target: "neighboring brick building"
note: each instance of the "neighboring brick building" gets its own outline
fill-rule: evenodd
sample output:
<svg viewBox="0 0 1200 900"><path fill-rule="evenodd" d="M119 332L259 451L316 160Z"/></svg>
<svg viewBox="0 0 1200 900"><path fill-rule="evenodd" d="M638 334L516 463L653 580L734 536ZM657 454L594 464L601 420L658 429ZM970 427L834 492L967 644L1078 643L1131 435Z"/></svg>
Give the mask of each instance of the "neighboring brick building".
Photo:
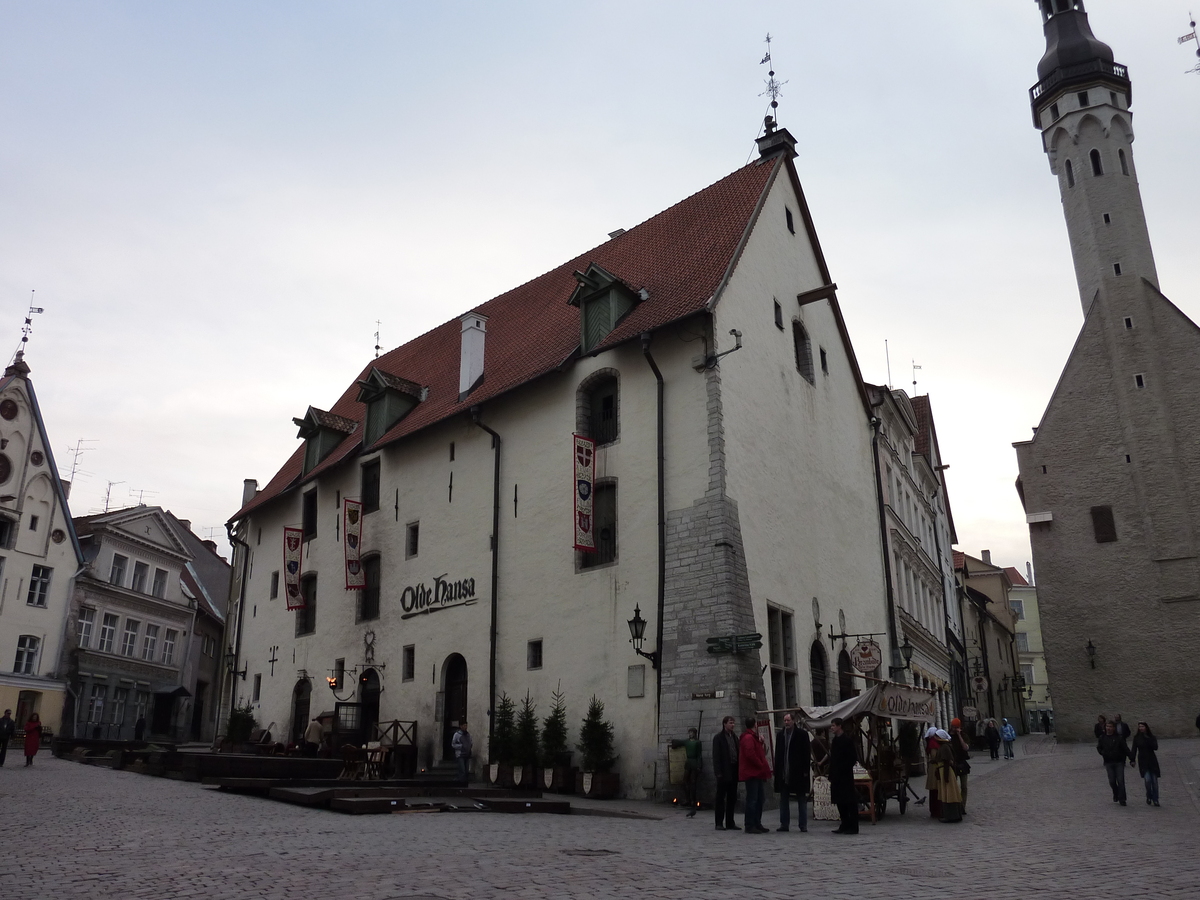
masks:
<svg viewBox="0 0 1200 900"><path fill-rule="evenodd" d="M1200 643L1200 373L1200 329L1160 292L1134 165L1130 78L1108 47L1093 36L1080 0L1042 0L1047 46L1031 96L1034 119L1059 184L1084 315L1084 324L1033 439L1016 443L1020 492L1029 524L1058 736L1089 740L1097 713L1121 713L1127 720L1147 719L1160 736L1192 735L1200 693L1200 668L1191 656Z"/></svg>

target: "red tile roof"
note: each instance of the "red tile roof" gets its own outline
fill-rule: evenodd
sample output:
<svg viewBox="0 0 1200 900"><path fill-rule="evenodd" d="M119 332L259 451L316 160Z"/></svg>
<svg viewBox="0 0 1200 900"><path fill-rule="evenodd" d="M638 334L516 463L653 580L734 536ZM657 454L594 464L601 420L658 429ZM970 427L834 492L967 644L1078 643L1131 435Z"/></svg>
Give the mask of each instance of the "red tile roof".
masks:
<svg viewBox="0 0 1200 900"><path fill-rule="evenodd" d="M1023 575L1014 567L1005 567L1004 570L1013 586L1029 586L1029 583Z"/></svg>
<svg viewBox="0 0 1200 900"><path fill-rule="evenodd" d="M953 566L956 571L959 571L963 569L965 562L965 554L961 551L953 551Z"/></svg>
<svg viewBox="0 0 1200 900"><path fill-rule="evenodd" d="M704 310L736 263L743 237L753 224L759 203L776 172L784 167L782 155L751 163L635 227L560 266L471 310L488 316L484 380L461 402L458 397L461 327L458 316L373 361L363 369L328 412L361 423L366 407L357 401L358 382L369 374L371 367L429 388L428 396L373 446L382 446L481 404L563 365L579 350L580 310L567 302L578 284L573 274L594 262L636 290L645 289L650 297L636 305L594 352L604 350L656 328ZM302 479L303 445L297 450L258 495L233 516L234 520L352 456L360 448L361 428Z"/></svg>

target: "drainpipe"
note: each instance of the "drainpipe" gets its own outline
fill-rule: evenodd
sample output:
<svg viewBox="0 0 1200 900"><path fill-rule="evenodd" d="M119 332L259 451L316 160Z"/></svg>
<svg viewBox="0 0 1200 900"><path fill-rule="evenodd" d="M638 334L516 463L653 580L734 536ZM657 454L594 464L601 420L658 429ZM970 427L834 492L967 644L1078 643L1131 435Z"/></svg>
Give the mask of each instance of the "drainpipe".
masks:
<svg viewBox="0 0 1200 900"><path fill-rule="evenodd" d="M472 422L492 437L494 450L494 494L491 545L492 563L491 584L490 642L489 665L489 694L488 725L489 747L494 733L494 714L496 703L497 616L498 584L498 568L500 501L501 443L500 435L481 421L479 406L473 406L470 410Z"/></svg>
<svg viewBox="0 0 1200 900"><path fill-rule="evenodd" d="M228 539L231 546L240 545L243 549L242 571L240 576L239 593L237 607L233 664L233 672L237 671L240 652L244 606L250 551L247 543L234 535L232 524L227 522L226 527ZM236 702L236 675L230 674L227 667L222 679L229 681L230 698L229 711L231 715ZM219 726L218 720L218 728L214 730L213 745L215 750L217 745Z"/></svg>
<svg viewBox="0 0 1200 900"><path fill-rule="evenodd" d="M891 669L899 669L898 648L899 644L895 620L895 605L890 564L890 558L887 529L886 511L883 496L879 448L878 444L881 421L878 416L872 415L869 421L872 431L872 449L875 474L875 481L885 584L887 607L887 630L890 646L889 681L891 677ZM876 409L885 402L881 397L879 402L871 405Z"/></svg>
<svg viewBox="0 0 1200 900"><path fill-rule="evenodd" d="M656 672L656 731L661 711L661 698L665 597L665 492L664 409L664 379L650 351L651 332L644 332L641 336L642 351L657 381L657 526L658 538L656 658L654 668Z"/></svg>

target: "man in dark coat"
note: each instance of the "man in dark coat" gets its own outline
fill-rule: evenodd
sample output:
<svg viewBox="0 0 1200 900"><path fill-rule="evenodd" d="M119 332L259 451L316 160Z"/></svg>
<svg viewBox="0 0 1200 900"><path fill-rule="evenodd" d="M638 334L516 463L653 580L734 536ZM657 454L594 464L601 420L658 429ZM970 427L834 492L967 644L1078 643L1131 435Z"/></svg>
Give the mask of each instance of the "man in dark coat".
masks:
<svg viewBox="0 0 1200 900"><path fill-rule="evenodd" d="M737 830L734 814L737 799L738 775L738 738L735 732L735 720L733 716L726 716L722 723L722 730L714 737L712 748L713 770L716 781L716 794L714 802L716 830Z"/></svg>
<svg viewBox="0 0 1200 900"><path fill-rule="evenodd" d="M840 828L833 830L834 834L857 834L859 830L858 799L854 781L854 767L858 761L856 743L852 737L843 732L843 719L835 718L831 724L832 739L830 744L829 761L829 776L831 791L831 800L838 808L841 821Z"/></svg>
<svg viewBox="0 0 1200 900"><path fill-rule="evenodd" d="M795 797L798 804L799 831L807 833L807 798L809 790L809 777L811 762L811 748L809 735L802 729L796 727L792 714L785 714L782 728L777 734L775 745L774 776L774 789L780 796L780 825L777 831L788 832L790 825L790 797Z"/></svg>
<svg viewBox="0 0 1200 900"><path fill-rule="evenodd" d="M8 744L15 732L15 723L11 717L11 709L5 709L3 717L0 717L0 766L3 766L6 758Z"/></svg>
<svg viewBox="0 0 1200 900"><path fill-rule="evenodd" d="M1124 767L1127 762L1131 761L1131 754L1125 738L1116 731L1115 722L1109 721L1105 727L1105 734L1098 740L1097 751L1102 756L1110 785L1113 790L1113 802L1119 802L1121 806L1126 806L1126 795Z"/></svg>
<svg viewBox="0 0 1200 900"><path fill-rule="evenodd" d="M1104 736L1106 724L1106 716L1102 714L1099 714L1097 722L1094 726L1094 734L1097 740L1098 740Z"/></svg>

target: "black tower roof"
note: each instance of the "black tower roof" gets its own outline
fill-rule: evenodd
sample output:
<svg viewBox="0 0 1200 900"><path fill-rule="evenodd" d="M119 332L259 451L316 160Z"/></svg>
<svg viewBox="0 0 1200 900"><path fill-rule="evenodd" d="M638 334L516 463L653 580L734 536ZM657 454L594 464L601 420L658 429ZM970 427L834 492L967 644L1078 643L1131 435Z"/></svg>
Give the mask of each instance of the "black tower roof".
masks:
<svg viewBox="0 0 1200 900"><path fill-rule="evenodd" d="M1053 89L1084 81L1102 81L1111 83L1131 98L1131 87L1126 67L1115 63L1112 49L1093 35L1082 0L1037 0L1043 15L1047 50L1037 66L1039 82L1030 91L1035 126L1040 127L1038 113L1042 98Z"/></svg>

